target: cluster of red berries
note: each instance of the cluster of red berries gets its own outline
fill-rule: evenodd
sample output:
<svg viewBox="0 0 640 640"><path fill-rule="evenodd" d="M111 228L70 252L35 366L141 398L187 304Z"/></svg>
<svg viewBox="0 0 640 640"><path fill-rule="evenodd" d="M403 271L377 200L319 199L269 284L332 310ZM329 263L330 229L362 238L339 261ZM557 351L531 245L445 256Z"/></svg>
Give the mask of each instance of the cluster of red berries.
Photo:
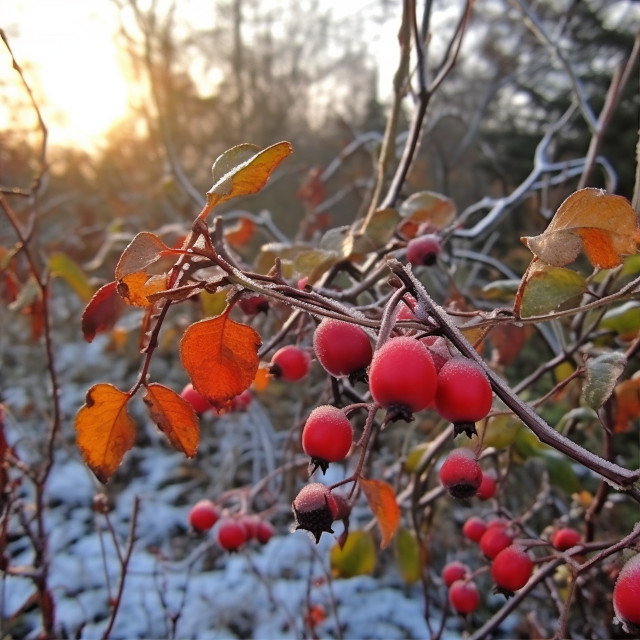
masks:
<svg viewBox="0 0 640 640"><path fill-rule="evenodd" d="M190 382L183 389L180 394L182 398L188 402L196 413L200 415L205 413L210 412L217 416L229 412L246 411L253 399L252 392L248 389L235 396L223 410L219 410L210 403L208 399L198 392Z"/></svg>
<svg viewBox="0 0 640 640"><path fill-rule="evenodd" d="M274 534L274 529L270 523L256 515L243 514L236 516L223 515L217 505L209 499L203 499L193 505L190 510L188 516L189 525L197 532L202 533L209 531L216 525L216 538L220 547L226 551L231 552L236 551L241 547L252 540L256 540L261 544L266 544Z"/></svg>
<svg viewBox="0 0 640 640"><path fill-rule="evenodd" d="M448 588L449 603L455 611L463 615L469 614L476 610L479 605L480 597L476 585L471 578L471 571L467 565L458 561L454 561L447 564L444 568L442 574L443 581Z"/></svg>

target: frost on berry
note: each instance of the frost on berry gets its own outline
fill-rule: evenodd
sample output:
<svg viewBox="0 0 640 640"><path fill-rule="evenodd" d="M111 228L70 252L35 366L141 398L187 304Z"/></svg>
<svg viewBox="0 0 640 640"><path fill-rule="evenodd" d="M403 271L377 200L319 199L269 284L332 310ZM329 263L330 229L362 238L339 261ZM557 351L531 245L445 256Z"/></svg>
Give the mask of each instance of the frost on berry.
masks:
<svg viewBox="0 0 640 640"><path fill-rule="evenodd" d="M292 507L296 523L295 530L303 529L310 532L318 544L322 532L334 533L331 524L340 516L338 503L328 487L320 483L312 483L304 486L293 502Z"/></svg>
<svg viewBox="0 0 640 640"><path fill-rule="evenodd" d="M624 565L619 574L613 590L613 603L615 614L618 619L623 625L626 631L636 637L640 637L640 554L637 554Z"/></svg>
<svg viewBox="0 0 640 640"><path fill-rule="evenodd" d="M482 482L482 471L474 454L470 450L464 449L458 449L451 452L443 463L439 474L441 483L454 498L461 499L469 498L475 495Z"/></svg>

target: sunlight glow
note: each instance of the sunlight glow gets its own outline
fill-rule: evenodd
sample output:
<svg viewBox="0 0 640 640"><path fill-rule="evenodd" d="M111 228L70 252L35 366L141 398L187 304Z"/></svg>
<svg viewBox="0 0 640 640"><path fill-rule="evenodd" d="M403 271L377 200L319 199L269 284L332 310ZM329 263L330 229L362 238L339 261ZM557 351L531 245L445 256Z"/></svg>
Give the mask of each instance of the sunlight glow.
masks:
<svg viewBox="0 0 640 640"><path fill-rule="evenodd" d="M127 82L118 64L116 49L111 36L116 26L116 18L108 3L83 3L70 0L50 3L31 0L21 3L10 12L5 9L5 22L11 46L38 98L45 120L50 130L51 143L71 144L86 148L97 146L105 132L126 114L128 98Z"/></svg>

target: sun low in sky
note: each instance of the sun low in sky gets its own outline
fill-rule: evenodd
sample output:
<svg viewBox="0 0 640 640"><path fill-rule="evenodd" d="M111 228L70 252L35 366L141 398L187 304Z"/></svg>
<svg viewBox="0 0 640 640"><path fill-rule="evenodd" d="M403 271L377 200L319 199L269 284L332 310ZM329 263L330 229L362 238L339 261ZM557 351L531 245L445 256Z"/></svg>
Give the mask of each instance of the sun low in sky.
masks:
<svg viewBox="0 0 640 640"><path fill-rule="evenodd" d="M0 25L5 31L18 63L24 68L26 78L33 89L50 132L50 142L87 148L98 146L104 133L126 114L128 102L127 80L118 62L113 36L117 27L117 8L112 3L77 0L25 0L4 5ZM7 83L13 72L5 50L0 59L3 68L2 75Z"/></svg>

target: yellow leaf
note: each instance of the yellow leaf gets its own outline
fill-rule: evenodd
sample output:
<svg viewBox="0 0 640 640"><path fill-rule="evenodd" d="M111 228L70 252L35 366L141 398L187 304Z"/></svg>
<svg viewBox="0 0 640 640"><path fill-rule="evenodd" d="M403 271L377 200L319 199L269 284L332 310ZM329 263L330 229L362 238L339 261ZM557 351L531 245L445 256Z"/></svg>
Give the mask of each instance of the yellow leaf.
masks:
<svg viewBox="0 0 640 640"><path fill-rule="evenodd" d="M346 578L372 573L375 567L376 559L376 555L374 543L370 533L363 531L354 531L349 533L342 548L338 543L332 548L330 554L330 561L332 574L337 577Z"/></svg>
<svg viewBox="0 0 640 640"><path fill-rule="evenodd" d="M233 197L254 194L262 189L277 166L293 151L290 142L279 142L263 150L253 145L243 144L233 148L224 153L213 165L212 172L215 183L207 193L209 209Z"/></svg>
<svg viewBox="0 0 640 640"><path fill-rule="evenodd" d="M234 397L249 387L254 379L259 366L258 349L261 344L260 335L250 327L229 319L229 308L222 315L194 323L187 328L180 343L180 355L182 363L197 391L204 396L217 408L222 407Z"/></svg>
<svg viewBox="0 0 640 640"><path fill-rule="evenodd" d="M165 290L167 285L167 274L151 276L142 271L127 275L118 281L117 288L118 293L129 305L143 307L148 307L155 303L148 297Z"/></svg>
<svg viewBox="0 0 640 640"><path fill-rule="evenodd" d="M151 383L146 388L146 393L143 400L147 406L150 417L167 437L174 448L184 453L189 459L196 455L199 442L199 428L197 416L191 405L172 389L156 383Z"/></svg>
<svg viewBox="0 0 640 640"><path fill-rule="evenodd" d="M110 384L101 383L93 386L87 392L85 405L79 410L75 418L76 440L85 462L101 482L106 483L121 463L125 453L131 449L135 441L135 424L125 408L129 400L129 395Z"/></svg>
<svg viewBox="0 0 640 640"><path fill-rule="evenodd" d="M383 481L374 479L370 480L360 478L359 483L367 499L369 505L378 523L382 536L380 548L383 549L387 546L393 537L400 521L400 510L397 503L395 493L392 487L387 483Z"/></svg>
<svg viewBox="0 0 640 640"><path fill-rule="evenodd" d="M636 214L628 201L620 196L609 194L600 189L586 188L573 193L562 203L545 231L538 236L521 238L523 242L539 259L553 266L564 266L574 261L583 247L592 265L601 268L613 268L622 263L624 256L636 253L640 238L640 231Z"/></svg>

